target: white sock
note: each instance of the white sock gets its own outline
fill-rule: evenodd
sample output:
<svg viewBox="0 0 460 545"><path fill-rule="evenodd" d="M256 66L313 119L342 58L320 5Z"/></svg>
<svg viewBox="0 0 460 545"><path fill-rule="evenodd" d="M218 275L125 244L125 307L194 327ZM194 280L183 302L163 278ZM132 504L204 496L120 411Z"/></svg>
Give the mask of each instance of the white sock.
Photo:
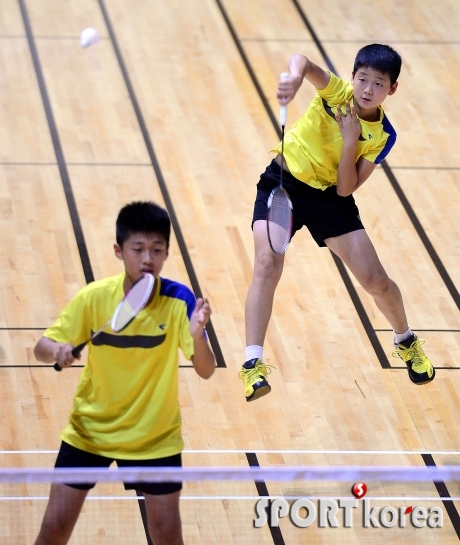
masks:
<svg viewBox="0 0 460 545"><path fill-rule="evenodd" d="M245 349L245 353L246 361L247 361L258 358L262 360L263 354L263 347L258 345L250 345L252 346L247 346Z"/></svg>
<svg viewBox="0 0 460 545"><path fill-rule="evenodd" d="M395 344L398 344L409 338L413 333L409 327L406 332L402 333L398 333L394 332L394 338Z"/></svg>

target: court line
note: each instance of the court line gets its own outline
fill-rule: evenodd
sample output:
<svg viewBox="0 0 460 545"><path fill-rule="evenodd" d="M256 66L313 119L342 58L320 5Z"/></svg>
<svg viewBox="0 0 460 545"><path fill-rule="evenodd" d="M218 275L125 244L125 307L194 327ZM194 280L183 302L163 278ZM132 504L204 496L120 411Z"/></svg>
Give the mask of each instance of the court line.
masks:
<svg viewBox="0 0 460 545"><path fill-rule="evenodd" d="M42 69L41 64L32 29L25 0L18 0L28 44L41 97L55 154L62 185L75 237L86 282L88 283L94 280L94 276L90 261L89 255L70 178L67 168L63 149L61 143L58 129L55 120L51 103Z"/></svg>
<svg viewBox="0 0 460 545"><path fill-rule="evenodd" d="M233 500L242 501L246 500L257 501L261 499L261 495L247 496L235 496L229 495L207 496L193 496L181 495L180 500L190 500L194 501L201 500L207 501L218 500ZM397 496L380 497L366 496L365 499L375 501L406 501L411 502L415 501L426 502L443 501L440 497L427 497L409 496L405 497ZM297 500L302 498L306 498L310 500L333 499L333 500L350 499L351 496L302 496L271 495L262 497L272 500L281 498L288 500ZM134 501L143 500L143 497L129 496L87 496L85 500L111 500ZM8 496L4 497L0 497L0 501L46 501L50 498L47 496ZM460 501L460 497L453 497L448 501Z"/></svg>
<svg viewBox="0 0 460 545"><path fill-rule="evenodd" d="M460 451L448 451L404 450L329 450L323 449L317 450L273 449L183 449L182 454L245 454L249 453L260 454L333 454L356 455L363 455L367 454L376 455L412 455L410 454L419 455L460 455ZM0 450L0 454L56 454L59 450Z"/></svg>

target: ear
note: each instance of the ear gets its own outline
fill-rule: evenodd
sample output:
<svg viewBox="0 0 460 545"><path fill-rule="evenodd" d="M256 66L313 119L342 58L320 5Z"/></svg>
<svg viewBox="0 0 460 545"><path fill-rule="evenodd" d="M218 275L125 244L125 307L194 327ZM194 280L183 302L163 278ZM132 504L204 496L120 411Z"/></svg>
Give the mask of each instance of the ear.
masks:
<svg viewBox="0 0 460 545"><path fill-rule="evenodd" d="M123 260L123 252L121 247L116 243L114 243L114 251L115 255L118 259Z"/></svg>
<svg viewBox="0 0 460 545"><path fill-rule="evenodd" d="M398 86L398 82L395 82L393 85L392 84L388 93L388 95L393 95L396 91Z"/></svg>

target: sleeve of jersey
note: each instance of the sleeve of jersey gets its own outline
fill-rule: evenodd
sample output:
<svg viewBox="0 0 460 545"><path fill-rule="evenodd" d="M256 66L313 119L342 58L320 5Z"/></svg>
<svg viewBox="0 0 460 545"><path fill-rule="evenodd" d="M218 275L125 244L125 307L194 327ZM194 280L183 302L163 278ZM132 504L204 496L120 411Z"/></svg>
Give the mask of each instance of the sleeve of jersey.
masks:
<svg viewBox="0 0 460 545"><path fill-rule="evenodd" d="M66 343L69 342L75 346L87 340L92 327L88 323L89 306L86 303L84 294L80 291L74 298L62 311L54 323L44 332L44 336L58 342Z"/></svg>
<svg viewBox="0 0 460 545"><path fill-rule="evenodd" d="M388 135L384 145L382 149L373 162L376 164L380 164L384 160L391 150L394 145L396 141L397 136L396 132L391 124L385 114L383 115L382 124L384 134Z"/></svg>
<svg viewBox="0 0 460 545"><path fill-rule="evenodd" d="M191 291L183 294L184 296L183 300L185 304L184 312L182 314L182 318L180 326L180 347L186 358L190 361L194 353L194 345L193 338L190 331L190 319L196 304L196 299Z"/></svg>
<svg viewBox="0 0 460 545"><path fill-rule="evenodd" d="M317 89L317 93L330 104L343 104L345 100L350 99L350 84L338 77L334 74L330 72L330 79L328 85L323 89Z"/></svg>
<svg viewBox="0 0 460 545"><path fill-rule="evenodd" d="M192 291L186 286L178 282L163 278L161 280L161 295L176 299L174 315L174 319L178 321L178 324L179 346L187 359L190 360L194 353L194 347L193 338L190 331L190 319L196 305L196 299Z"/></svg>

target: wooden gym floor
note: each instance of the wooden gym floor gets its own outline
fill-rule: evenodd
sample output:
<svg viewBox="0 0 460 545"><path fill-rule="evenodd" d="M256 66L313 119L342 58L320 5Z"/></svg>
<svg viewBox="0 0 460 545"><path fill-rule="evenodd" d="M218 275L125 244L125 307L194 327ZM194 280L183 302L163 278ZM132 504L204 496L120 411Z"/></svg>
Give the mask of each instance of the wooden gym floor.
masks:
<svg viewBox="0 0 460 545"><path fill-rule="evenodd" d="M78 289L91 280L120 272L120 262L113 257L114 221L120 206L134 199L152 199L167 206L176 232L164 273L187 284L210 299L213 309L211 337L219 364L211 381L201 381L186 362L181 360L181 402L186 446L185 463L191 466L394 465L398 466L458 465L460 449L460 221L460 109L456 101L460 94L460 5L455 0L365 2L286 0L137 0L133 2L118 0L3 0L0 9L0 227L0 467L52 467L80 370L79 366L59 374L35 361L32 346ZM402 289L411 326L422 339L438 373L435 382L423 387L412 386L400 361L392 358L392 333L371 299L327 249L318 249L306 231L298 233L289 249L265 348L266 362L276 368L271 375L272 394L247 405L237 373L244 359L244 301L252 273L253 247L250 223L256 181L270 159L269 151L278 141L276 82L292 53L300 52L344 77L350 76L356 50L370 42L390 43L404 60L398 91L383 104L399 135L396 147L356 195L364 223L389 274ZM444 528L363 528L356 516L353 528L295 528L286 518L277 532L253 528L255 498L265 493L307 496L349 496L352 482L266 483L222 482L185 484L181 508L186 544L333 544L456 544L460 536L460 501L444 499L460 497L460 483L367 483L373 496L433 497L433 501L387 500L374 505L440 505L444 511ZM147 543L138 505L120 486L99 485L87 502L71 544ZM46 503L47 485L2 486L0 540L13 545L33 543ZM288 109L288 125L302 114L313 94L306 83ZM80 49L79 33L89 25L98 28L103 38L97 46Z"/></svg>

